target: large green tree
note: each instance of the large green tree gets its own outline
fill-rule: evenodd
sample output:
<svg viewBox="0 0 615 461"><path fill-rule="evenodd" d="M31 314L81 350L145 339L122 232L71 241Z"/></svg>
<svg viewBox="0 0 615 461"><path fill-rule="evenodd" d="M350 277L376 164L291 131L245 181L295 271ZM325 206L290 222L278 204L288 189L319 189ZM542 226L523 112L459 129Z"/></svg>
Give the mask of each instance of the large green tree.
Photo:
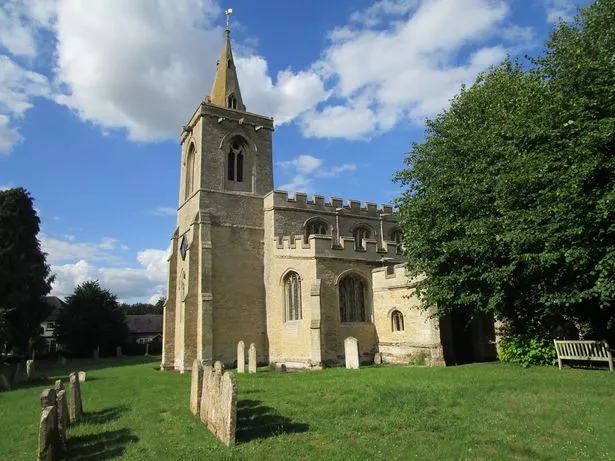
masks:
<svg viewBox="0 0 615 461"><path fill-rule="evenodd" d="M116 295L108 290L101 287L98 281L87 281L76 287L74 293L66 299L66 306L58 316L55 332L58 343L64 345L72 354L85 356L91 354L93 350L100 346L101 349L109 351L115 347L124 343L127 333L127 327L125 323L125 316L118 303Z"/></svg>
<svg viewBox="0 0 615 461"><path fill-rule="evenodd" d="M29 354L41 331L41 323L49 313L49 307L42 298L50 292L53 278L37 237L40 229L40 220L33 206L33 199L23 187L0 191L0 334L5 338L0 338L0 342L7 341L21 351Z"/></svg>
<svg viewBox="0 0 615 461"><path fill-rule="evenodd" d="M582 336L614 339L615 292L615 0L599 0L580 12L573 24L560 23L552 34L542 58L534 60L528 70L510 60L479 77L474 85L462 89L445 112L427 123L426 142L414 145L406 160L407 168L396 175L406 189L398 204L405 235L405 249L412 272L427 275L418 288L426 306L434 307L440 313L491 313L504 321L510 332L534 336L566 336L576 329Z"/></svg>

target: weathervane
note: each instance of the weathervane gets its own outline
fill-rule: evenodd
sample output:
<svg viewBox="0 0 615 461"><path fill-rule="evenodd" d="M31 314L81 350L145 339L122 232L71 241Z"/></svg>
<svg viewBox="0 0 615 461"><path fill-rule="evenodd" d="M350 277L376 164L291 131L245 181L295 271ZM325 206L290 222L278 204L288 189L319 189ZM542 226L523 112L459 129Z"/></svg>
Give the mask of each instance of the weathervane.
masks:
<svg viewBox="0 0 615 461"><path fill-rule="evenodd" d="M229 31L230 31L230 16L233 12L233 8L229 8L225 10L226 20L226 30Z"/></svg>

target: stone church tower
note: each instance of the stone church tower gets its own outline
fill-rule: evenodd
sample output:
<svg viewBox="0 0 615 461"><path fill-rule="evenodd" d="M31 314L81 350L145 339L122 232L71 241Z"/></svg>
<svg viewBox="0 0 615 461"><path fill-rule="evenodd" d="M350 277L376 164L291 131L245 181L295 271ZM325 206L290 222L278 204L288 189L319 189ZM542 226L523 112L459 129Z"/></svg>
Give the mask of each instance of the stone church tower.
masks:
<svg viewBox="0 0 615 461"><path fill-rule="evenodd" d="M264 229L263 197L273 189L272 157L273 118L247 112L241 94L230 43L230 31L227 27L211 93L198 106L180 135L181 151L181 171L176 229L172 237L172 252L169 258L168 293L164 311L162 368L182 371L191 369L193 360L198 359L209 365L213 359L230 363L235 359L237 341L242 340L247 344L255 343L259 354L259 361L266 360L267 343L263 245Z"/></svg>

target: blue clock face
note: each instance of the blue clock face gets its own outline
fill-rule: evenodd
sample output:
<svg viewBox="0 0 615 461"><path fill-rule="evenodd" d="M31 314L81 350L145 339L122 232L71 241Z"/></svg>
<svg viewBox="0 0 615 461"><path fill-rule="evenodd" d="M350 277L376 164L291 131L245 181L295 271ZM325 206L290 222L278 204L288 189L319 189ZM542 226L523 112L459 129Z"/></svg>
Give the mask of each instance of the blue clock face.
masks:
<svg viewBox="0 0 615 461"><path fill-rule="evenodd" d="M183 261L184 259L185 261L186 254L188 250L188 242L186 237L184 234L180 247L180 253Z"/></svg>

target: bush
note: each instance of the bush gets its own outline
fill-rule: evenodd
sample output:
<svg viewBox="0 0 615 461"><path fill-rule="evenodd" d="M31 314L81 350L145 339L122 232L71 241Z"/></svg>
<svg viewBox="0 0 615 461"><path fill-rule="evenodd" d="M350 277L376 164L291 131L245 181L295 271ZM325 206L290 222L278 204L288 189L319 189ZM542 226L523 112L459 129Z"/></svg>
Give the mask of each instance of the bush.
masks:
<svg viewBox="0 0 615 461"><path fill-rule="evenodd" d="M518 335L503 338L500 344L500 350L499 357L502 362L512 363L527 367L534 365L555 365L557 362L556 352L552 341L542 338L528 338Z"/></svg>

